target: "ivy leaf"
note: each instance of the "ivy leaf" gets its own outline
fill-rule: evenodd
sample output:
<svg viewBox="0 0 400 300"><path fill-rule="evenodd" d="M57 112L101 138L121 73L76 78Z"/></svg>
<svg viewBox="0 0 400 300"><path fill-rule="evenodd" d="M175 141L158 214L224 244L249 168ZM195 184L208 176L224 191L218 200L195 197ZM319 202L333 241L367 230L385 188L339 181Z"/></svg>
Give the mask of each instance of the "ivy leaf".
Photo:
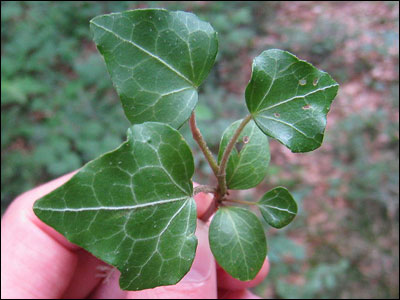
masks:
<svg viewBox="0 0 400 300"><path fill-rule="evenodd" d="M34 212L43 221L61 233L70 241L87 250L100 259L116 267L121 271L120 283L121 289L136 290L177 283L189 270L193 261L197 242L195 235L196 219L196 210L192 192L193 188L191 178L194 171L194 162L190 149L179 132L165 124L149 122L134 126L128 130L128 140L115 150L105 154L87 164L67 183L34 203Z"/></svg>
<svg viewBox="0 0 400 300"><path fill-rule="evenodd" d="M326 125L326 116L329 110L330 106L338 91L338 84L326 73L299 59L288 52L276 49L265 51L259 56L254 59L252 67L252 76L245 93L247 106L256 123L264 133L278 140L293 152L306 152L311 151L321 146Z"/></svg>
<svg viewBox="0 0 400 300"><path fill-rule="evenodd" d="M236 144L236 146L242 147L239 152L236 148L233 148L228 161L226 171L226 181L229 189L248 189L257 185L262 181L266 174L270 159L270 155L268 139L252 120L245 127L241 133ZM238 120L228 127L223 134L220 145L218 157L219 163L222 158L224 150L242 121Z"/></svg>
<svg viewBox="0 0 400 300"><path fill-rule="evenodd" d="M217 37L216 33L209 23L201 21L193 14L179 11L171 12L161 9L141 9L99 16L91 20L91 29L96 44L105 61L113 83L121 100L126 115L132 124L136 124L151 121L166 123L175 128L180 127L189 117L197 102L197 89L207 76L214 63L218 47Z"/></svg>
<svg viewBox="0 0 400 300"><path fill-rule="evenodd" d="M222 207L217 212L212 220L209 230L209 235L210 247L219 265L232 276L240 280L245 281L253 279L257 274L263 265L267 252L266 240L263 228L259 219L253 213L246 209L235 207Z"/></svg>
<svg viewBox="0 0 400 300"><path fill-rule="evenodd" d="M281 228L289 224L295 217L297 213L298 209L297 204L287 189L283 187L277 187L264 194L258 203L259 208L263 217L267 223L273 227L277 228Z"/></svg>

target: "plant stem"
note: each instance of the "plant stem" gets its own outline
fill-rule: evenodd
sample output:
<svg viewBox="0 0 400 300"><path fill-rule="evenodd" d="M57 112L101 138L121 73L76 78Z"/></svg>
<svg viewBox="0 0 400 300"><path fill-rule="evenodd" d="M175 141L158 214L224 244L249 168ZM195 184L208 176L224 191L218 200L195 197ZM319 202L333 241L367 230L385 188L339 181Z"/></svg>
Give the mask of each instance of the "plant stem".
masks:
<svg viewBox="0 0 400 300"><path fill-rule="evenodd" d="M252 202L241 200L230 199L226 199L223 201L238 203L248 205L257 205L257 203L256 202Z"/></svg>
<svg viewBox="0 0 400 300"><path fill-rule="evenodd" d="M217 163L213 156L204 139L201 133L196 124L195 115L194 111L190 118L189 122L193 138L198 144L204 155L215 175L216 176L217 176L219 168Z"/></svg>
<svg viewBox="0 0 400 300"><path fill-rule="evenodd" d="M194 187L193 191L193 195L195 195L199 193L213 193L213 195L216 191L216 189L217 188L206 185L201 185Z"/></svg>
<svg viewBox="0 0 400 300"><path fill-rule="evenodd" d="M236 142L242 131L247 124L252 118L252 114L250 114L244 118L235 132L233 136L226 147L221 160L217 176L220 196L224 196L225 195L227 190L226 181L226 168L229 156L236 143Z"/></svg>

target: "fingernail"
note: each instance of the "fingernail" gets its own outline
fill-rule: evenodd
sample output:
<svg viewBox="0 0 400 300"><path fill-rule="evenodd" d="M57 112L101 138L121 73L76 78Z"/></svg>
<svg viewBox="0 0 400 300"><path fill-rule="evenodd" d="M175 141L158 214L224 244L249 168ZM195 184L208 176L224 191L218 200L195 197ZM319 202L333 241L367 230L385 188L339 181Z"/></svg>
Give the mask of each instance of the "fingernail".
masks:
<svg viewBox="0 0 400 300"><path fill-rule="evenodd" d="M208 227L202 221L198 220L197 224L196 235L198 239L198 244L194 261L192 266L190 270L181 281L183 283L192 283L206 281L212 274L213 270L215 270L215 262L209 246L208 239Z"/></svg>

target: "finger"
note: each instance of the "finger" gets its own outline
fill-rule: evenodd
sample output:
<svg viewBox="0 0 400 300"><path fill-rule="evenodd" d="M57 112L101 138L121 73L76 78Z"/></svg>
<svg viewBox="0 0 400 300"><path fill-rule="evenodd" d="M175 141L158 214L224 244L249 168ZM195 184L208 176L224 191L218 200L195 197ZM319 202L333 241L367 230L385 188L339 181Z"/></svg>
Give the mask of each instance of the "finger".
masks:
<svg viewBox="0 0 400 300"><path fill-rule="evenodd" d="M98 286L107 275L107 273L113 268L106 264L83 249L79 249L76 253L78 258L77 266L70 282L62 298L67 299L80 299L87 298L90 293Z"/></svg>
<svg viewBox="0 0 400 300"><path fill-rule="evenodd" d="M218 299L262 299L262 298L256 295L249 291L249 290L246 289L244 290L233 291L229 290L218 290Z"/></svg>
<svg viewBox="0 0 400 300"><path fill-rule="evenodd" d="M198 240L198 245L196 255L191 269L186 275L178 284L171 286L164 286L146 290L134 292L130 291L122 291L119 287L119 281L120 272L115 272L110 281L100 285L97 289L91 296L91 298L100 299L120 298L127 299L152 299L156 298L163 299L167 298L178 299L213 299L217 298L216 274L214 258L209 248L208 239L208 227L202 221L198 221L196 232Z"/></svg>
<svg viewBox="0 0 400 300"><path fill-rule="evenodd" d="M253 280L247 281L241 281L232 277L225 271L221 267L217 265L217 272L218 288L235 291L242 290L253 287L259 284L264 280L267 275L269 271L269 262L268 258L267 258L259 272Z"/></svg>
<svg viewBox="0 0 400 300"><path fill-rule="evenodd" d="M206 212L208 208L211 204L212 203L213 195L209 193L200 193L196 195L195 194L194 198L196 202L197 210L197 217L200 218ZM195 187L200 185L194 182L193 185Z"/></svg>
<svg viewBox="0 0 400 300"><path fill-rule="evenodd" d="M64 293L73 275L77 262L77 257L73 250L78 248L67 241L63 236L39 221L33 212L32 208L34 201L58 187L71 178L73 174L69 174L21 195L12 203L3 216L1 223L1 272L1 298L58 298Z"/></svg>

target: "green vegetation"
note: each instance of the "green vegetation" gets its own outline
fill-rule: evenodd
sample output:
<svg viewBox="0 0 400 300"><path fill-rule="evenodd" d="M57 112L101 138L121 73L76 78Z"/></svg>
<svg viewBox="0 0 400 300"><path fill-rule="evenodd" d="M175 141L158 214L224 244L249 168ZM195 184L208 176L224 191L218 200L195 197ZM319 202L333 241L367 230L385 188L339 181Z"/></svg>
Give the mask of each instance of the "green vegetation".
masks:
<svg viewBox="0 0 400 300"><path fill-rule="evenodd" d="M84 166L65 184L35 202L33 209L38 218L61 233L70 241L121 271L120 288L128 290L139 290L178 283L189 270L195 256L197 240L193 233L196 227L196 211L193 197L200 192L213 193L211 206L201 218L205 222L215 213L209 228L210 248L218 264L232 276L243 281L253 280L264 263L267 253L267 244L262 224L251 209L258 207L266 222L273 227L282 228L289 224L297 214L297 204L287 189L278 187L265 194L258 203L229 197L229 189L246 190L255 187L264 179L270 160L268 136L276 139L294 152L309 152L321 146L325 129L327 114L338 90L338 84L326 73L286 51L275 49L265 50L253 60L251 79L245 91L246 104L250 114L227 128L223 136L217 162L197 126L194 111L198 98L197 90L213 67L218 49L217 33L210 24L201 20L193 13L160 9L137 9L97 16L89 22L97 48L102 55L127 117L133 126L128 129L128 139L119 148L101 155ZM193 187L194 162L192 152L178 129L185 123L189 123L193 138L197 143L215 176L213 184ZM248 210L231 205L248 205Z"/></svg>

